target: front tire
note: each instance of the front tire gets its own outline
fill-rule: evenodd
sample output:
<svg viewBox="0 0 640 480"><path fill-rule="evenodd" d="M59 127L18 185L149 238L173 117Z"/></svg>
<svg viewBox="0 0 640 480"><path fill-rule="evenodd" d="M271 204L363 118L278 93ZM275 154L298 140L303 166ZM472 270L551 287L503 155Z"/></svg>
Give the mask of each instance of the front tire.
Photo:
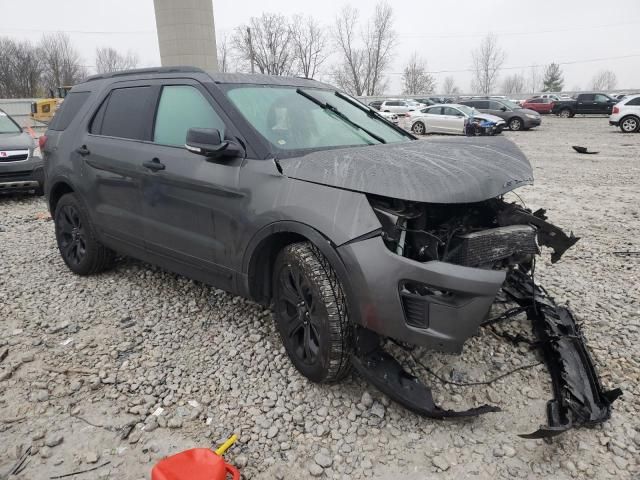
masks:
<svg viewBox="0 0 640 480"><path fill-rule="evenodd" d="M640 128L640 119L633 116L629 116L624 118L620 121L619 126L623 133L632 133L637 132Z"/></svg>
<svg viewBox="0 0 640 480"><path fill-rule="evenodd" d="M88 275L98 273L111 267L115 259L115 253L100 243L97 239L87 211L77 196L73 193L69 193L62 196L58 202L54 214L55 232L59 250L64 261L70 270L79 275Z"/></svg>
<svg viewBox="0 0 640 480"><path fill-rule="evenodd" d="M276 258L273 275L273 300L276 325L288 356L298 371L310 380L317 383L328 383L340 380L349 372L352 349L352 328L348 314L346 298L341 285L334 271L325 257L314 245L308 242L303 242L289 245L282 250Z"/></svg>
<svg viewBox="0 0 640 480"><path fill-rule="evenodd" d="M510 130L515 131L519 131L523 129L523 123L521 119L517 117L516 118L512 118L509 122L509 126Z"/></svg>
<svg viewBox="0 0 640 480"><path fill-rule="evenodd" d="M418 121L413 124L412 128L412 132L418 135L424 135L426 131L425 125L422 122Z"/></svg>

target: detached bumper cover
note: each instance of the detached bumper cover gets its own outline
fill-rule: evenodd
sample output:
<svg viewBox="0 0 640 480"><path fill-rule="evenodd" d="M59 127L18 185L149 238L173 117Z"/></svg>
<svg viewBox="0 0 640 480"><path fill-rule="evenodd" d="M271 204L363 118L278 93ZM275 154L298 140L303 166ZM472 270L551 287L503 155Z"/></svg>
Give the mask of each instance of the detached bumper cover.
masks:
<svg viewBox="0 0 640 480"><path fill-rule="evenodd" d="M508 296L522 307L526 308L527 317L531 320L544 360L552 379L554 398L547 403L548 424L541 426L535 433L520 435L525 438L546 438L555 436L571 428L583 426L591 426L609 420L611 413L611 405L623 392L618 388L608 391L603 390L581 331L570 310L556 305L543 289L535 284L529 275L516 270L509 275L503 289Z"/></svg>

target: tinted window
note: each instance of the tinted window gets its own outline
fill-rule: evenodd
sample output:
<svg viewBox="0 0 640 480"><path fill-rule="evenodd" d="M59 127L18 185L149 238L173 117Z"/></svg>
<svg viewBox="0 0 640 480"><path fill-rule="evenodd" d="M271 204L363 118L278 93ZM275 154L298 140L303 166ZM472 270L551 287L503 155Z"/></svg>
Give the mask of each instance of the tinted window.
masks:
<svg viewBox="0 0 640 480"><path fill-rule="evenodd" d="M487 101L474 101L472 106L473 106L478 109L489 109L489 102Z"/></svg>
<svg viewBox="0 0 640 480"><path fill-rule="evenodd" d="M152 88L148 86L114 89L99 110L94 118L91 131L100 135L131 139L144 140L149 140L149 110L152 100ZM101 125L97 122L101 120Z"/></svg>
<svg viewBox="0 0 640 480"><path fill-rule="evenodd" d="M637 97L630 100L626 103L626 105L635 106L640 105L640 97Z"/></svg>
<svg viewBox="0 0 640 480"><path fill-rule="evenodd" d="M157 112L153 138L154 142L166 145L181 146L185 144L187 132L190 128L200 128L217 129L220 133L221 138L224 138L225 124L201 92L194 87L186 85L180 86L167 86L163 87Z"/></svg>
<svg viewBox="0 0 640 480"><path fill-rule="evenodd" d="M578 97L580 101L594 101L595 95L591 94L583 94Z"/></svg>
<svg viewBox="0 0 640 480"><path fill-rule="evenodd" d="M440 115L442 110L442 107L433 107L431 108L425 109L427 113L434 115Z"/></svg>
<svg viewBox="0 0 640 480"><path fill-rule="evenodd" d="M492 110L501 110L504 106L504 105L500 103L495 101L491 101L490 103L489 101L489 109ZM479 107L482 108L487 108L485 107Z"/></svg>
<svg viewBox="0 0 640 480"><path fill-rule="evenodd" d="M609 97L605 96L607 95L598 94L596 95L595 96L595 101L599 103L606 103L609 101Z"/></svg>
<svg viewBox="0 0 640 480"><path fill-rule="evenodd" d="M90 92L74 92L68 94L59 108L49 126L50 129L54 130L61 131L66 129L90 95Z"/></svg>

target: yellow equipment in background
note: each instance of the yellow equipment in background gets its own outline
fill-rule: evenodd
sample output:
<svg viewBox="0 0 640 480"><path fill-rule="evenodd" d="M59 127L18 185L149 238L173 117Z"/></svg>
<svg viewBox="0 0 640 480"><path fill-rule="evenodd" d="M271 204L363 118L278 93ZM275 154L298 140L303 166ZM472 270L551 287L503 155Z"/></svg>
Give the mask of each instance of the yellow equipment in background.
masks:
<svg viewBox="0 0 640 480"><path fill-rule="evenodd" d="M60 86L62 87L57 87L55 93L52 88L49 90L50 96L46 99L41 99L37 100L31 104L31 118L35 121L47 124L51 121L57 109L64 99L71 88L71 86Z"/></svg>

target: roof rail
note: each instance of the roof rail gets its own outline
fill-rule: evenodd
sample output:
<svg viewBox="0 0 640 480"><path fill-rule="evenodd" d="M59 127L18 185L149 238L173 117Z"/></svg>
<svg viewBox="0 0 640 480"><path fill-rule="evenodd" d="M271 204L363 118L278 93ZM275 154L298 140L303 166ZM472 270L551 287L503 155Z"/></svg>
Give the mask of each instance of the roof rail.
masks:
<svg viewBox="0 0 640 480"><path fill-rule="evenodd" d="M202 69L190 66L173 66L169 67L155 67L135 69L119 71L101 74L93 75L86 78L83 83L86 82L101 79L132 75L136 75L154 73L206 73Z"/></svg>

